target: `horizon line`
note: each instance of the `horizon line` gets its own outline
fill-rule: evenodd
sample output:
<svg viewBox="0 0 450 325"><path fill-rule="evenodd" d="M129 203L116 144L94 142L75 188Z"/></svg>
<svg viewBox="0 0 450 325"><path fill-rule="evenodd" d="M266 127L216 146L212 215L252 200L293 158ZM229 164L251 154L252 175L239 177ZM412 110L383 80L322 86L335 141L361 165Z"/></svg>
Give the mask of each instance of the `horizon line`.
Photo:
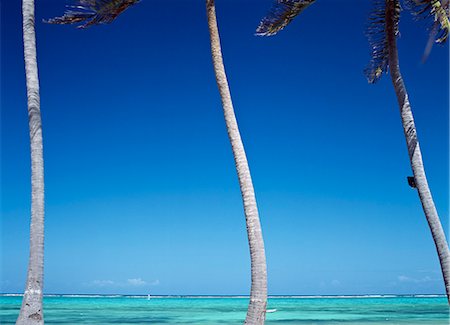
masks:
<svg viewBox="0 0 450 325"><path fill-rule="evenodd" d="M111 298L115 297L144 298L205 298L249 298L251 295L238 295L202 294L166 294L168 295L160 294L99 294L92 293L72 294L68 293L62 294L49 293L42 295L45 297L87 297L91 298L100 297L107 297ZM442 293L410 294L402 294L384 293L382 294L325 294L321 295L307 294L295 294L291 295L287 294L282 294L268 295L268 298L378 298L401 297L446 297L446 295ZM0 293L0 297L22 297L24 293Z"/></svg>

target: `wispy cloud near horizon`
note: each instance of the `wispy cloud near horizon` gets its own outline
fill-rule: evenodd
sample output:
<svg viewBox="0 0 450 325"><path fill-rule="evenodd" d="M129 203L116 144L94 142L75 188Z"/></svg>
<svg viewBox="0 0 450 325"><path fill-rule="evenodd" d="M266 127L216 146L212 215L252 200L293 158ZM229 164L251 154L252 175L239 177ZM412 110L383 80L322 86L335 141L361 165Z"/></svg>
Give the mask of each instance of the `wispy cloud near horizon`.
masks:
<svg viewBox="0 0 450 325"><path fill-rule="evenodd" d="M93 286L102 287L107 286L111 286L115 284L115 282L111 280L95 280L89 283L89 285Z"/></svg>
<svg viewBox="0 0 450 325"><path fill-rule="evenodd" d="M96 287L117 287L115 288L124 287L138 287L155 286L160 284L160 281L157 279L153 281L149 282L144 280L141 278L131 278L124 281L119 281L119 282L111 280L94 280L90 282L86 283L84 283L85 286Z"/></svg>
<svg viewBox="0 0 450 325"><path fill-rule="evenodd" d="M427 282L438 281L438 279L434 279L429 276L427 276L420 278L415 278L404 275L399 275L397 278L398 281L402 283L425 283Z"/></svg>
<svg viewBox="0 0 450 325"><path fill-rule="evenodd" d="M127 284L133 286L143 286L147 285L147 282L143 280L140 278L133 278L131 279L127 279Z"/></svg>

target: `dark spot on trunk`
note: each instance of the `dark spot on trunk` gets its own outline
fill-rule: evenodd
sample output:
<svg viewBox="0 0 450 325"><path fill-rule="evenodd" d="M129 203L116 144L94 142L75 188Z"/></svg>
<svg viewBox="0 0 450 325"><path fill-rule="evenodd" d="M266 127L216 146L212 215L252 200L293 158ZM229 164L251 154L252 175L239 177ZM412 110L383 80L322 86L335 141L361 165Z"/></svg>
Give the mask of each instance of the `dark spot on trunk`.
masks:
<svg viewBox="0 0 450 325"><path fill-rule="evenodd" d="M413 188L416 188L416 184L415 180L413 176L408 176L407 179L409 186Z"/></svg>
<svg viewBox="0 0 450 325"><path fill-rule="evenodd" d="M36 311L36 313L29 315L28 318L35 320L42 320L42 316L38 313Z"/></svg>

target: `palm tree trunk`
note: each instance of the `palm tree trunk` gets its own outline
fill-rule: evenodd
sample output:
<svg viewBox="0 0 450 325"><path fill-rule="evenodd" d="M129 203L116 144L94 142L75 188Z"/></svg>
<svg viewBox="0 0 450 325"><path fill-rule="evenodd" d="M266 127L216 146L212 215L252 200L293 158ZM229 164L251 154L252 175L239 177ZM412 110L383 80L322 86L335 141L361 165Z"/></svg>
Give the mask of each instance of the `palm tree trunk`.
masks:
<svg viewBox="0 0 450 325"><path fill-rule="evenodd" d="M445 236L428 184L424 169L421 152L418 139L415 125L405 85L400 72L394 19L395 11L398 6L398 0L386 0L386 29L388 40L390 74L397 97L410 160L416 186L422 206L432 234L438 254L445 285L447 297L450 304L450 257L449 248Z"/></svg>
<svg viewBox="0 0 450 325"><path fill-rule="evenodd" d="M16 324L44 324L42 306L44 239L44 177L43 154L42 129L40 111L39 85L36 55L36 46L34 20L34 0L23 0L23 33L27 91L30 140L31 150L31 214L30 237L30 251L26 286L20 311Z"/></svg>
<svg viewBox="0 0 450 325"><path fill-rule="evenodd" d="M251 288L250 301L245 324L264 324L265 318L267 299L267 279L266 262L263 238L253 185L247 160L237 123L233 107L229 88L222 57L220 41L216 17L214 0L206 0L208 23L211 42L212 57L218 88L221 96L227 130L234 156L243 201L251 259Z"/></svg>

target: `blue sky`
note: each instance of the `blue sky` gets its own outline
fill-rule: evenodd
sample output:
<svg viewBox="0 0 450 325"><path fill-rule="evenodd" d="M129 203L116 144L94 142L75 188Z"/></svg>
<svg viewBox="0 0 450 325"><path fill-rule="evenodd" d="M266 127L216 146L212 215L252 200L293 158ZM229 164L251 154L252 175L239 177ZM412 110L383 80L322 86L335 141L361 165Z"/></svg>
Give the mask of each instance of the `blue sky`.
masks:
<svg viewBox="0 0 450 325"><path fill-rule="evenodd" d="M45 293L209 294L248 294L250 285L249 257L241 198L211 63L204 1L143 1L123 14L113 24L78 30L70 26L43 25L40 20L63 14L64 6L60 1L37 1L37 37L44 139L46 200ZM252 35L259 21L271 6L271 1L217 1L217 13L226 67L239 125L247 152L257 196L266 247L270 294L444 293L437 256L416 192L407 185L406 177L411 174L399 113L389 75L375 85L368 85L362 72L370 57L364 31L371 1L319 0L277 37L259 38ZM1 1L1 210L2 292L21 292L24 287L28 254L30 195L30 163L20 11L20 1ZM399 46L401 67L413 107L429 183L445 229L449 227L449 180L448 45L434 48L426 65L419 62L427 40L426 23L413 21L409 13L403 10Z"/></svg>

